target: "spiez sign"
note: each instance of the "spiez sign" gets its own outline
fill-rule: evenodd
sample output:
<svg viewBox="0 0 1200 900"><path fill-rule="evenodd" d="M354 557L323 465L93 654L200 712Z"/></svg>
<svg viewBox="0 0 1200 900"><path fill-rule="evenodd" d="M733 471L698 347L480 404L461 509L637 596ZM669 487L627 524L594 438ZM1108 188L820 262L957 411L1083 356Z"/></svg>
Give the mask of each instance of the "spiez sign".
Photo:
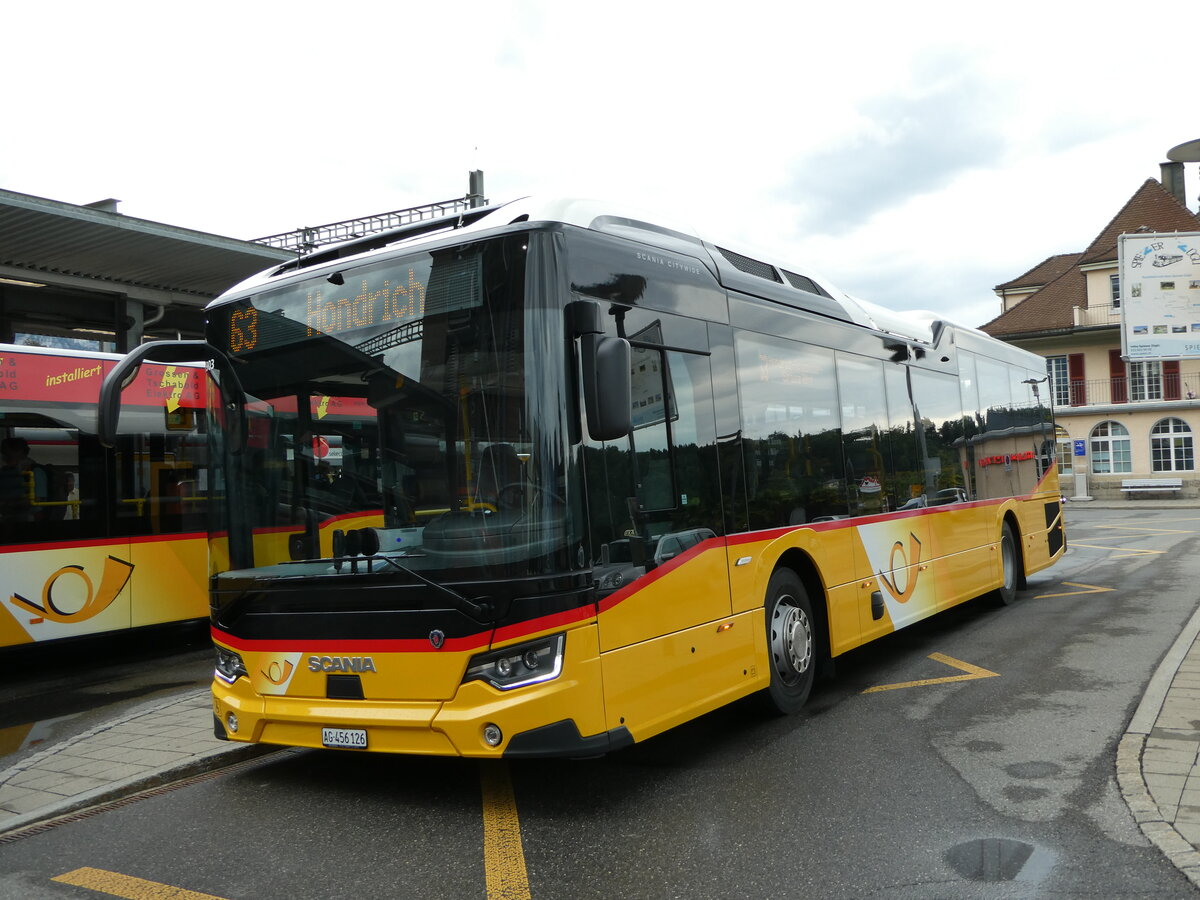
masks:
<svg viewBox="0 0 1200 900"><path fill-rule="evenodd" d="M1200 358L1200 232L1121 234L1118 239L1119 277L1122 348L1128 360L1160 360Z"/></svg>

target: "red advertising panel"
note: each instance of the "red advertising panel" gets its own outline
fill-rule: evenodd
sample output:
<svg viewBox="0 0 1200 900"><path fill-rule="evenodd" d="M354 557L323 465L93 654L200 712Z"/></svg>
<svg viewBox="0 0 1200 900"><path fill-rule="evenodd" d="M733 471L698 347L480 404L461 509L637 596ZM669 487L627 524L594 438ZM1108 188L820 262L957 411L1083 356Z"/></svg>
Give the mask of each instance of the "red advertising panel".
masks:
<svg viewBox="0 0 1200 900"><path fill-rule="evenodd" d="M6 351L0 353L0 399L45 403L93 403L97 401L103 378L117 362L109 358ZM141 367L133 384L124 391L122 403L140 406L165 406L172 411L177 408L204 409L204 368L195 366L166 365L147 363Z"/></svg>

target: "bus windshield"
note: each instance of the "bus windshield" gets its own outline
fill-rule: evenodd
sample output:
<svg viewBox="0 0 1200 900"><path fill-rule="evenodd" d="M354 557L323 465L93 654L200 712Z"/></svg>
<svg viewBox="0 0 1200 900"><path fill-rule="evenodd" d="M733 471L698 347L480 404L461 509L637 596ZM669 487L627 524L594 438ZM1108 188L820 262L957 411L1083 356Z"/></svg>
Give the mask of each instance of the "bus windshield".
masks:
<svg viewBox="0 0 1200 900"><path fill-rule="evenodd" d="M541 379L528 377L532 335L541 344L546 326L542 316L526 310L525 267L527 236L516 235L442 251L426 252L302 280L213 309L209 327L237 367L247 396L245 449L232 457L228 499L233 567L242 569L287 563L299 573L340 572L360 555L390 558L396 565L377 566L374 571L414 570L432 579L473 580L517 577L565 568L567 543L562 403L541 399Z"/></svg>

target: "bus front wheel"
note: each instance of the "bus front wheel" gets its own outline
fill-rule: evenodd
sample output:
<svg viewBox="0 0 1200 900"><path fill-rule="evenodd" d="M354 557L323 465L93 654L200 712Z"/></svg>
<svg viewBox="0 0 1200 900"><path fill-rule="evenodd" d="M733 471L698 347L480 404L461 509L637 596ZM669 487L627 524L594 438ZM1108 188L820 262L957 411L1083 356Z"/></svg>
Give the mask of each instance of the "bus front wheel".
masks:
<svg viewBox="0 0 1200 900"><path fill-rule="evenodd" d="M816 632L811 602L799 577L789 569L780 569L770 578L765 606L767 638L770 668L770 683L764 694L769 707L781 714L791 714L799 711L807 700L814 681L816 662Z"/></svg>

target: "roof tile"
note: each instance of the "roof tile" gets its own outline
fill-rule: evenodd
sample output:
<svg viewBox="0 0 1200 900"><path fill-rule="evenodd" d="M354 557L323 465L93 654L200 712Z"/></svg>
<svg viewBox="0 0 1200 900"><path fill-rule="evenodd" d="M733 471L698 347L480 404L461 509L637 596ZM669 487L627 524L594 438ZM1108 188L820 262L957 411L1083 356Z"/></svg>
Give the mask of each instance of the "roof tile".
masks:
<svg viewBox="0 0 1200 900"><path fill-rule="evenodd" d="M1082 255L1081 252L1054 255L1048 258L1017 278L996 286L995 290L1009 290L1018 288L1041 287L1058 277L1077 263Z"/></svg>

